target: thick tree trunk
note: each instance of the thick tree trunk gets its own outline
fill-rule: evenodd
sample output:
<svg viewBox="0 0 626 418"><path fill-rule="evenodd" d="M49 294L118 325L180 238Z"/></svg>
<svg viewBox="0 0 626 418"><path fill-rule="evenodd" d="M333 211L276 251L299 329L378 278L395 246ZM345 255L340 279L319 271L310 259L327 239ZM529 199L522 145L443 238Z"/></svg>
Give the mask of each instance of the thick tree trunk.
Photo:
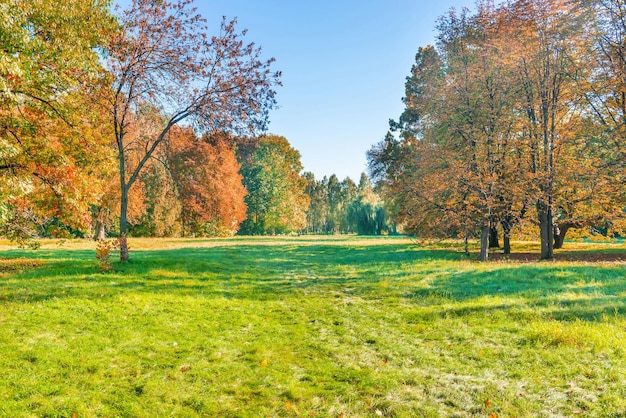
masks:
<svg viewBox="0 0 626 418"><path fill-rule="evenodd" d="M498 233L497 227L494 226L490 228L489 237L489 248L500 248Z"/></svg>
<svg viewBox="0 0 626 418"><path fill-rule="evenodd" d="M554 240L554 236L553 215L551 205L539 200L537 203L537 210L540 229L541 247L541 253L540 258L543 260L549 260L553 258Z"/></svg>
<svg viewBox="0 0 626 418"><path fill-rule="evenodd" d="M121 192L120 221L120 241L119 239L120 247L120 262L127 262L129 258L128 246L126 238L127 234L127 222L128 200L128 188L123 184Z"/></svg>
<svg viewBox="0 0 626 418"><path fill-rule="evenodd" d="M503 237L503 254L508 255L512 254L511 253L510 236L510 232L509 234L505 234Z"/></svg>
<svg viewBox="0 0 626 418"><path fill-rule="evenodd" d="M490 227L487 225L482 227L481 231L480 246L480 253L479 260L482 261L487 261L488 259L489 243Z"/></svg>
<svg viewBox="0 0 626 418"><path fill-rule="evenodd" d="M554 229L554 249L561 249L563 246L565 238L567 232L570 227L567 225L560 227L559 226L555 224Z"/></svg>

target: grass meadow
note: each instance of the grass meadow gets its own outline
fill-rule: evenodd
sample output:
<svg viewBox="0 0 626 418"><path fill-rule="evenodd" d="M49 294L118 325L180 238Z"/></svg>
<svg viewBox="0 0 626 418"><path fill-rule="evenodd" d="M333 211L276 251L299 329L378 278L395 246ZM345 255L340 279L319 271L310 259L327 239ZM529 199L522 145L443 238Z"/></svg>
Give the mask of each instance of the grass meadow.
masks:
<svg viewBox="0 0 626 418"><path fill-rule="evenodd" d="M130 240L131 262L124 265L114 262L112 271L100 273L92 241L47 242L38 250L21 250L0 244L0 416L15 417L471 417L626 417L626 263L622 261L498 261L481 264L464 256L456 243L419 243L401 238L319 237ZM626 244L565 243L570 253L626 254ZM513 251L538 252L537 244L514 243Z"/></svg>

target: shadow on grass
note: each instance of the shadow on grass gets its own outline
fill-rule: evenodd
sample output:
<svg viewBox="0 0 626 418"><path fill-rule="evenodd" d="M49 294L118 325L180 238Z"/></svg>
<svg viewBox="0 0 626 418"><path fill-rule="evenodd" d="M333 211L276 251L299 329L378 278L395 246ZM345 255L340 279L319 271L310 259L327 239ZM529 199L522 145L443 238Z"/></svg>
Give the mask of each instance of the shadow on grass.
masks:
<svg viewBox="0 0 626 418"><path fill-rule="evenodd" d="M582 318L591 320L606 315L626 313L626 265L551 265L546 263L495 265L454 264L449 262L464 260L461 254L447 250L427 250L405 244L336 246L322 243L310 245L250 245L133 252L130 263L123 265L115 262L113 272L100 273L93 252L72 250L11 251L0 254L14 258L36 259L41 266L4 274L0 280L0 302L34 302L63 297L104 298L132 292L262 300L307 297L355 296L375 300L394 298L408 300L430 300L434 303L465 302L486 297L517 298L551 313L558 319ZM471 310L493 309L480 304L475 307L460 307L447 311L460 315L469 315ZM504 305L494 309L507 309Z"/></svg>
<svg viewBox="0 0 626 418"><path fill-rule="evenodd" d="M433 280L428 288L422 288L411 291L407 297L424 298L441 295L453 301L465 302L486 297L499 297L506 300L512 297L524 300L527 307L540 309L544 312L551 312L554 318L569 320L575 319L596 320L605 315L626 315L626 265L574 265L568 266L539 263L515 265L483 271L476 270L459 272ZM454 309L455 314L466 315L473 311L484 310L485 306L465 307ZM498 309L514 308L512 305L506 304L489 308Z"/></svg>
<svg viewBox="0 0 626 418"><path fill-rule="evenodd" d="M77 297L116 293L130 290L147 292L180 294L201 293L206 296L218 296L234 298L275 299L299 290L338 291L345 290L352 293L367 294L369 288L379 282L408 275L411 268L401 269L404 264L410 266L421 261L450 260L459 259L461 255L445 250L417 250L409 245L400 244L365 246L308 245L303 246L287 244L274 246L250 245L132 252L130 263L123 265L113 261L113 271L100 273L93 251L71 250L51 250L39 251L15 250L2 253L5 258L38 260L42 265L5 276L1 280L0 301L36 301L69 296Z"/></svg>

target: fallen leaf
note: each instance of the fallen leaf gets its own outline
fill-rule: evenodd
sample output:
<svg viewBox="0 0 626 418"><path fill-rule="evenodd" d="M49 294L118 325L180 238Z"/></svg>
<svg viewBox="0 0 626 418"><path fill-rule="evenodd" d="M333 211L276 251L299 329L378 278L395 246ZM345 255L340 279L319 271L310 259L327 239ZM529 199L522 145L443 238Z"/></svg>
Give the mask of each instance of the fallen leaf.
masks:
<svg viewBox="0 0 626 418"><path fill-rule="evenodd" d="M313 411L310 411L309 414L310 416L314 416L317 414Z"/></svg>
<svg viewBox="0 0 626 418"><path fill-rule="evenodd" d="M182 373L184 373L190 370L191 368L191 366L186 364L186 365L181 366L179 370Z"/></svg>
<svg viewBox="0 0 626 418"><path fill-rule="evenodd" d="M489 418L498 418L498 415L494 412L492 412L489 416Z"/></svg>
<svg viewBox="0 0 626 418"><path fill-rule="evenodd" d="M486 408L487 407L488 408L491 404L491 402L489 398L488 398L484 400L484 404Z"/></svg>
<svg viewBox="0 0 626 418"><path fill-rule="evenodd" d="M289 410L293 407L292 406L290 402L288 401L286 401L285 404L285 408Z"/></svg>
<svg viewBox="0 0 626 418"><path fill-rule="evenodd" d="M260 366L262 367L266 367L268 363L267 360L263 360L260 362Z"/></svg>

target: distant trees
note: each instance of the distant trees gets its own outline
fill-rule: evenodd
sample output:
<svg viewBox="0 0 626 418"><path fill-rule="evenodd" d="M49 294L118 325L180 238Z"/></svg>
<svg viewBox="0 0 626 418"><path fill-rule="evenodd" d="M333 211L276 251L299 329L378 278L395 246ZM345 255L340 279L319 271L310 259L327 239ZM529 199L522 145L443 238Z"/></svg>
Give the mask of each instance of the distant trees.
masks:
<svg viewBox="0 0 626 418"><path fill-rule="evenodd" d="M349 177L340 182L335 174L320 180L316 180L313 173L308 172L304 174L307 182L306 188L306 192L310 199L310 205L307 211L307 223L306 232L311 233L323 234L344 233L355 232L350 230L350 226L347 221L347 206L353 201L356 196L356 185Z"/></svg>
<svg viewBox="0 0 626 418"><path fill-rule="evenodd" d="M362 174L358 186L349 177L340 182L335 174L317 181L312 173L308 172L303 175L307 183L306 192L310 199L310 203L307 213L307 226L303 232L317 234L345 234L356 233L360 235L376 235L396 233L395 224L390 221L384 204L378 195L374 192L370 181L366 174Z"/></svg>
<svg viewBox="0 0 626 418"><path fill-rule="evenodd" d="M553 248L561 246L566 232L571 228L595 225L616 226L624 216L624 182L611 182L620 172L614 170L618 139L614 134L616 124L601 120L611 119L612 94L598 80L609 80L608 74L616 69L609 58L618 30L606 22L619 22L616 3L600 2L594 6L555 0L520 0L497 6L488 1L479 2L473 15L466 10L444 16L438 26L438 46L421 48L406 84L405 110L398 120L389 125L398 136L390 134L368 152L370 171L389 202L395 218L406 225L407 230L422 235L447 236L480 236L482 261L487 259L490 239L501 225L505 239L505 252L510 252L510 230L524 219L536 222L541 240L541 259L553 258ZM606 128L598 130L598 117Z"/></svg>

